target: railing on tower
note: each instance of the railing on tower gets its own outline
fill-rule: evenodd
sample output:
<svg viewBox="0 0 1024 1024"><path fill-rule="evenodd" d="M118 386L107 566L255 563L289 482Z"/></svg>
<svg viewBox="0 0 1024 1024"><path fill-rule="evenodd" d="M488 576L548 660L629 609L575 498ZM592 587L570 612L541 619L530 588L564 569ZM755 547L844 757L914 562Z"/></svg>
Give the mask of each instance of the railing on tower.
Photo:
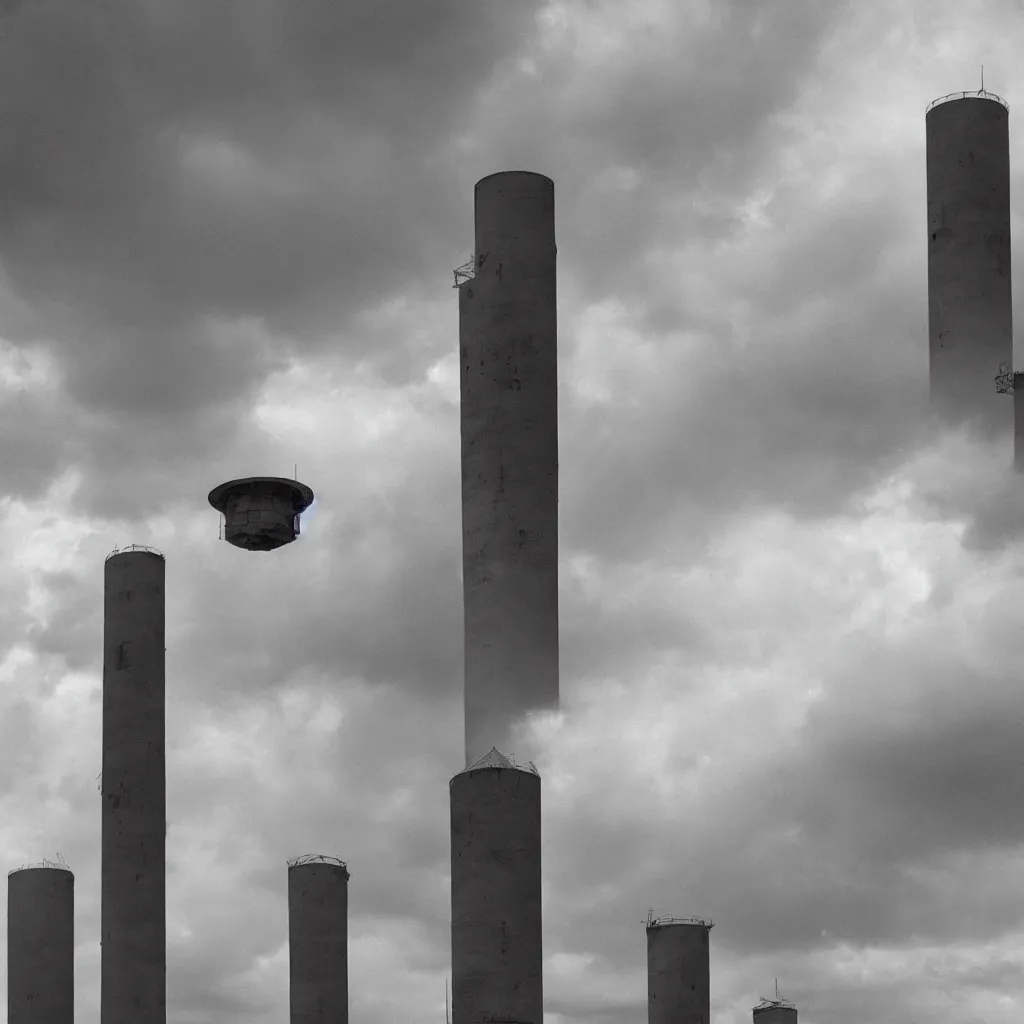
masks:
<svg viewBox="0 0 1024 1024"><path fill-rule="evenodd" d="M943 103L958 99L969 98L980 98L989 99L998 102L1008 111L1009 106L1006 100L996 94L987 91L983 88L976 91L964 91L947 94L932 101L926 108L926 114L934 107Z"/></svg>
<svg viewBox="0 0 1024 1024"><path fill-rule="evenodd" d="M996 389L997 393L1006 393L1013 394L1015 389L1014 386L1014 371L1010 369L1008 363L1001 363L999 367L999 373L995 377Z"/></svg>
<svg viewBox="0 0 1024 1024"><path fill-rule="evenodd" d="M475 262L475 256L474 256L454 270L454 274L455 282L452 287L457 288L465 281L474 278Z"/></svg>

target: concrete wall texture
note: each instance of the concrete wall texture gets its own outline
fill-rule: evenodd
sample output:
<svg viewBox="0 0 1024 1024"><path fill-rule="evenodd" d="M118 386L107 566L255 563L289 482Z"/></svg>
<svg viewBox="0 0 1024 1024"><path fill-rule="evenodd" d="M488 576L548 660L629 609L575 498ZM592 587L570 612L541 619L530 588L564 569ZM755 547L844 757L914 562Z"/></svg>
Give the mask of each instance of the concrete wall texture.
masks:
<svg viewBox="0 0 1024 1024"><path fill-rule="evenodd" d="M709 928L705 925L682 923L648 926L647 933L648 991L648 1024L710 1024Z"/></svg>
<svg viewBox="0 0 1024 1024"><path fill-rule="evenodd" d="M798 1014L796 1008L781 1006L771 1006L762 1008L755 1008L752 1015L754 1024L797 1024Z"/></svg>
<svg viewBox="0 0 1024 1024"><path fill-rule="evenodd" d="M163 555L143 549L112 554L104 564L104 591L101 918L101 1024L166 1024L165 836L166 832L165 771L165 566Z"/></svg>
<svg viewBox="0 0 1024 1024"><path fill-rule="evenodd" d="M1014 463L1016 472L1024 472L1024 372L1014 373L1014 390L1012 395L1014 412Z"/></svg>
<svg viewBox="0 0 1024 1024"><path fill-rule="evenodd" d="M978 96L943 101L926 113L930 386L934 410L952 423L971 417L987 435L1009 434L1013 426L1012 400L996 392L994 379L1004 362L1012 367L1012 334L1008 111L999 101Z"/></svg>
<svg viewBox="0 0 1024 1024"><path fill-rule="evenodd" d="M475 186L475 276L459 286L463 527L465 686L465 748L467 768L493 748L510 753L510 729L527 711L557 708L559 695L558 642L558 459L556 266L553 181L541 174L513 170L484 177Z"/></svg>
<svg viewBox="0 0 1024 1024"><path fill-rule="evenodd" d="M34 867L14 872L8 876L7 970L8 984L8 1024L74 1024L74 876L70 870L47 867Z"/></svg>
<svg viewBox="0 0 1024 1024"><path fill-rule="evenodd" d="M349 871L339 864L313 862L288 867L290 1024L348 1024L348 995L347 924Z"/></svg>
<svg viewBox="0 0 1024 1024"><path fill-rule="evenodd" d="M538 774L523 769L486 767L459 773L450 782L451 826L452 967L452 1024L478 1024L485 1021L514 1021L523 1024L543 1024L541 873L541 783Z"/></svg>

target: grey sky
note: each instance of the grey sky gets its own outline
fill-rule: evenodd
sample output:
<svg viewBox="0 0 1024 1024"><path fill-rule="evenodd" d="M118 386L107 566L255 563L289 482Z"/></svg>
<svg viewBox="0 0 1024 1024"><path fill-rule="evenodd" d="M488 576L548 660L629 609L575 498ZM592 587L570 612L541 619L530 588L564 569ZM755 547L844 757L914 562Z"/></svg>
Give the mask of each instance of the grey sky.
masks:
<svg viewBox="0 0 1024 1024"><path fill-rule="evenodd" d="M369 1024L441 1021L449 955L448 778L462 766L460 523L456 268L472 255L474 181L499 169L538 170L554 179L559 267L562 718L536 722L544 787L545 991L549 1024L642 1024L646 1020L645 913L710 916L714 1024L741 1024L776 977L806 1024L907 1024L940 1014L991 1024L1019 1019L1024 933L1020 872L1024 737L1018 646L1024 582L1024 499L1003 447L934 429L925 416L927 334L924 107L940 94L985 85L1009 100L1014 235L1024 167L1014 108L1024 94L1019 9L1009 2L716 3L280 2L22 0L0 13L0 570L0 845L10 868L61 852L76 874L77 1019L98 1022L102 560L116 545L151 544L167 556L168 1021L269 1024L287 1015L286 857L315 851L349 862L351 1017ZM293 475L317 493L296 545L253 555L221 543L206 493L220 481L252 474Z"/></svg>

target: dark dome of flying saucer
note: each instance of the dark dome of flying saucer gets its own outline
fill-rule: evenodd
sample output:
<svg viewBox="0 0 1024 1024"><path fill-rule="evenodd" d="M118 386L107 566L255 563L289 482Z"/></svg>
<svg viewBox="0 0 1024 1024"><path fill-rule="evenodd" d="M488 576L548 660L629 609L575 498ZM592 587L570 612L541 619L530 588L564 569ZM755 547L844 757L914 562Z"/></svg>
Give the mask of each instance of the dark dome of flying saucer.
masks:
<svg viewBox="0 0 1024 1024"><path fill-rule="evenodd" d="M299 514L313 503L314 495L309 487L293 479L272 477L249 477L226 482L215 487L208 495L209 503L225 516L224 539L233 545L252 551L272 550L294 541L299 534Z"/></svg>

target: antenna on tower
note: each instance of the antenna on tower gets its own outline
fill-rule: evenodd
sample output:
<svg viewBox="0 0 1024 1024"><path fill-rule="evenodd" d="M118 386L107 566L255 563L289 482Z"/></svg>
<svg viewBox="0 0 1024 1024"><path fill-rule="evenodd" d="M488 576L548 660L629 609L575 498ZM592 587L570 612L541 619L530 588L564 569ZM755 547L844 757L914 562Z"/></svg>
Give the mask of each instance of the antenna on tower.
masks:
<svg viewBox="0 0 1024 1024"><path fill-rule="evenodd" d="M775 982L775 986L776 1000L778 1000L778 981L776 977Z"/></svg>
<svg viewBox="0 0 1024 1024"><path fill-rule="evenodd" d="M297 463L295 463L294 466L294 479L297 480Z"/></svg>

